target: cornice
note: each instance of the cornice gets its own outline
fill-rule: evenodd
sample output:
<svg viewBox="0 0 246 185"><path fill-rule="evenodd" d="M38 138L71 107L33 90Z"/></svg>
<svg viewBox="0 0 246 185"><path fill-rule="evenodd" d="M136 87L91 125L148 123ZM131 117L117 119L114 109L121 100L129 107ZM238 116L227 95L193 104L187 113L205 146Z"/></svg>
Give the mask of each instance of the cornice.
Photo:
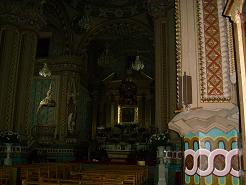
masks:
<svg viewBox="0 0 246 185"><path fill-rule="evenodd" d="M52 58L44 59L38 59L36 63L36 71L39 71L42 67L45 62L46 64L47 62L48 66L52 72L56 72L69 71L77 73L86 74L86 66L83 62L81 58L82 57L74 56L61 56Z"/></svg>
<svg viewBox="0 0 246 185"><path fill-rule="evenodd" d="M209 132L212 128L217 128L225 132L227 132L233 129L239 130L239 114L238 107L236 107L236 106L231 109L219 109L215 110L203 109L199 109L180 113L173 118L169 123L169 129L173 130L177 132L182 136L190 132L194 133L201 132L205 133Z"/></svg>

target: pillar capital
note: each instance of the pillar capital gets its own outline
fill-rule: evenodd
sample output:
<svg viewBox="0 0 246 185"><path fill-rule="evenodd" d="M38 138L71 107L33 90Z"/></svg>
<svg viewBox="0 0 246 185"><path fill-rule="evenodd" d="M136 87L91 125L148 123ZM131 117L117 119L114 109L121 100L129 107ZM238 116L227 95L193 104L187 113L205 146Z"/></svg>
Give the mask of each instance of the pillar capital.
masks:
<svg viewBox="0 0 246 185"><path fill-rule="evenodd" d="M63 72L66 71L77 73L87 74L86 73L86 67L83 62L80 56L57 56L55 57L51 57L47 59L42 59L38 60L38 64L40 64L36 66L37 70L36 72L41 68L42 68L43 63L47 63L52 72L57 73Z"/></svg>
<svg viewBox="0 0 246 185"><path fill-rule="evenodd" d="M218 109L214 110L204 109L203 108L191 111L183 112L180 113L172 119L169 123L169 128L177 132L182 136L183 136L189 133L194 133L201 132L205 133L209 132L212 128L217 128L225 132L227 132L233 129L239 130L239 116L238 107L236 107L236 106L231 109Z"/></svg>
<svg viewBox="0 0 246 185"><path fill-rule="evenodd" d="M167 17L167 10L169 3L169 1L163 0L149 0L147 4L148 6L148 10L149 14L155 18L163 17Z"/></svg>

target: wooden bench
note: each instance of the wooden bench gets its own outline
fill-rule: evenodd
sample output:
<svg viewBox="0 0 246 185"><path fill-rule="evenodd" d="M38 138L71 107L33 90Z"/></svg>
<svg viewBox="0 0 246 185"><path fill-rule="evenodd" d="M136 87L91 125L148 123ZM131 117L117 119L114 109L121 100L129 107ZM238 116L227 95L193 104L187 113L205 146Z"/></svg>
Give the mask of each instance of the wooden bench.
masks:
<svg viewBox="0 0 246 185"><path fill-rule="evenodd" d="M0 184L3 185L8 185L10 180L10 169L6 167L2 167L4 168L0 168Z"/></svg>
<svg viewBox="0 0 246 185"><path fill-rule="evenodd" d="M98 168L86 169L74 174L75 177L80 177L80 180L88 182L88 183L96 180L97 181L103 181L102 178L107 179L113 179L118 180L120 181L116 183L122 184L126 184L139 185L146 181L147 179L147 167L130 166L118 165L107 165L105 166L101 165L103 166L98 166Z"/></svg>

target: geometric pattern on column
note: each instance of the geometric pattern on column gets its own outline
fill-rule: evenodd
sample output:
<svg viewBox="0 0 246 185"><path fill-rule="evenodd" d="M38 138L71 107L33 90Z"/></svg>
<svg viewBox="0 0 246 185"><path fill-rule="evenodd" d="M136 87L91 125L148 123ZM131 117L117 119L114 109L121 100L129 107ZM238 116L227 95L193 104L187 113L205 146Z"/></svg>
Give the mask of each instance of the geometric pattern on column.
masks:
<svg viewBox="0 0 246 185"><path fill-rule="evenodd" d="M221 131L220 129L214 128L207 133L199 132L195 134L191 132L184 136L184 146L185 150L184 154L185 176L185 184L189 185L194 184L214 184L239 185L239 160L238 137L238 130L234 129L228 132Z"/></svg>
<svg viewBox="0 0 246 185"><path fill-rule="evenodd" d="M196 4L197 12L197 22L199 46L199 53L200 75L200 88L201 102L226 102L230 101L230 61L233 60L230 56L231 46L227 41L230 36L228 28L229 21L221 15L224 7L224 0L197 0Z"/></svg>
<svg viewBox="0 0 246 185"><path fill-rule="evenodd" d="M239 152L238 148L239 128L239 114L238 107L236 106L230 109L216 108L218 109L203 109L203 108L186 112L182 112L176 115L169 123L169 129L173 130L180 134L183 138L184 150L184 159L183 164L185 165L184 172L185 184L190 185L198 184L215 185L219 184L228 185L233 185L240 184L239 179Z"/></svg>

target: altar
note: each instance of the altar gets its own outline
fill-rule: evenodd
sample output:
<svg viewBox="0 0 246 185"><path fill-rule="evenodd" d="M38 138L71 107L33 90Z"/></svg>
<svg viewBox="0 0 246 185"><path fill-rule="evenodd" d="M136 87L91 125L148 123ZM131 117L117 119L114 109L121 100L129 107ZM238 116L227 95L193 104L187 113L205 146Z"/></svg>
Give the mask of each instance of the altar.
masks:
<svg viewBox="0 0 246 185"><path fill-rule="evenodd" d="M129 154L132 150L132 148L130 144L108 144L104 146L105 149L107 153L108 157L110 160L115 159L120 159L125 160L127 159Z"/></svg>

